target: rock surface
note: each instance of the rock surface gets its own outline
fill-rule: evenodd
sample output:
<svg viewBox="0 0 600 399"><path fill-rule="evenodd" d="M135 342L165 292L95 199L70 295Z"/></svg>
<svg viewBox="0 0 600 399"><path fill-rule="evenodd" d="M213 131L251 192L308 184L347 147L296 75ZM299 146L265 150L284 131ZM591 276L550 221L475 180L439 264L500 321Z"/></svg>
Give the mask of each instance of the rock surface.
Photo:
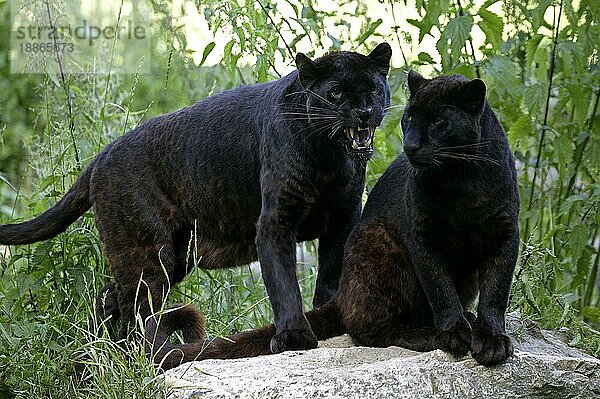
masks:
<svg viewBox="0 0 600 399"><path fill-rule="evenodd" d="M353 347L347 335L319 343L319 349L236 360L208 360L184 364L165 373L165 383L169 388L168 399L275 398L342 398L346 399L435 398L600 398L600 360L565 345L558 333L540 330L533 322L521 319L514 313L507 317L508 330L515 344L515 355L504 364L490 368L478 365L470 355L458 360L439 350L426 353L420 353L397 347L383 348Z"/></svg>

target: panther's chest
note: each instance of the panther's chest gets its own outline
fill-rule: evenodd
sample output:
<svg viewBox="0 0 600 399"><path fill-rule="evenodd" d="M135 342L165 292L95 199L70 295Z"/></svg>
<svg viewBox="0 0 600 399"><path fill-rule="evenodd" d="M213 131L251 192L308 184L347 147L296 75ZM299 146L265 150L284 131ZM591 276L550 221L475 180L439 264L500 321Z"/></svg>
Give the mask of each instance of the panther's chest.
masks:
<svg viewBox="0 0 600 399"><path fill-rule="evenodd" d="M492 255L506 238L509 234L508 225L498 218L494 217L479 215L481 217L461 218L440 218L430 219L427 228L422 229L419 234L427 241L429 245L448 259L461 263L467 261L480 261Z"/></svg>
<svg viewBox="0 0 600 399"><path fill-rule="evenodd" d="M318 238L328 225L331 211L326 205L320 202L317 202L308 204L302 213L297 224L295 234L298 242L312 240Z"/></svg>

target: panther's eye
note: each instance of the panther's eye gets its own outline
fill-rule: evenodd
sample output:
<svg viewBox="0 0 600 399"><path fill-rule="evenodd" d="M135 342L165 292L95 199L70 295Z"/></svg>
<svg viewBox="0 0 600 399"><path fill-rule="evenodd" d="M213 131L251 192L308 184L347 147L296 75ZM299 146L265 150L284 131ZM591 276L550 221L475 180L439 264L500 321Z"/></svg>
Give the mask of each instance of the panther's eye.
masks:
<svg viewBox="0 0 600 399"><path fill-rule="evenodd" d="M340 88L339 87L335 87L329 92L330 96L337 100L338 100L341 98L342 94L342 92Z"/></svg>
<svg viewBox="0 0 600 399"><path fill-rule="evenodd" d="M403 116L403 118L407 124L410 124L412 120L412 116L409 115L408 112L405 112Z"/></svg>
<svg viewBox="0 0 600 399"><path fill-rule="evenodd" d="M374 95L379 95L381 92L382 91L380 86L376 86L371 90L371 94Z"/></svg>

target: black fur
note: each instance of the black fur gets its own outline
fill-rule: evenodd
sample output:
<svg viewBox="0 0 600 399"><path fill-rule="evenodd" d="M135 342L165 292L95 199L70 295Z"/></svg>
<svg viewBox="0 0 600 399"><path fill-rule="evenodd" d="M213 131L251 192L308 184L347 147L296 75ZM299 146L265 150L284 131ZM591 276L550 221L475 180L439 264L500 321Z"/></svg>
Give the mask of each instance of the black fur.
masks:
<svg viewBox="0 0 600 399"><path fill-rule="evenodd" d="M52 237L62 231L89 207L93 207L97 226L116 284L106 286L99 302L99 317L112 316L111 327L121 318L119 337L124 338L133 324L136 310L146 319L152 314L149 295L155 310L159 309L169 286L183 279L190 269L189 244L193 243L202 268L212 269L244 264L259 259L265 284L274 310L276 333L270 344L273 351L316 347L317 341L304 315L295 270L295 243L319 238L319 271L314 301L317 306L325 303L337 289L341 270L344 242L360 216L366 162L373 152L373 129L380 124L389 104L389 90L386 79L391 53L390 46L383 42L367 56L351 52L332 53L314 61L300 53L297 58L298 70L277 81L239 88L216 95L173 113L154 118L111 143L91 164L67 194L52 208L32 221L0 227L0 244L24 244Z"/></svg>
<svg viewBox="0 0 600 399"><path fill-rule="evenodd" d="M387 169L370 194L360 221L351 234L346 245L343 271L338 292L327 305L306 314L318 338L326 338L347 331L357 344L371 346L397 345L421 351L440 348L460 357L470 351L478 363L488 365L500 363L512 354L513 346L505 331L505 315L513 272L517 258L519 238L518 227L519 200L514 162L504 131L485 99L485 84L479 80L469 80L459 75L444 76L428 80L413 72L409 74L410 99L402 121L405 151ZM229 340L214 342L199 357L239 357L266 354L265 343L269 338L269 327L242 333ZM468 311L478 295L477 317Z"/></svg>
<svg viewBox="0 0 600 399"><path fill-rule="evenodd" d="M490 365L504 361L512 352L512 345L505 331L504 319L512 277L518 253L518 223L519 201L514 159L509 149L506 135L485 99L485 84L480 80L471 80L455 75L427 80L412 71L409 75L410 99L402 120L405 153L390 165L371 193L360 222L349 238L340 294L337 299L348 331L358 344L379 346L398 345L417 350L443 349L461 357L470 350L479 364ZM477 318L467 312L478 295Z"/></svg>

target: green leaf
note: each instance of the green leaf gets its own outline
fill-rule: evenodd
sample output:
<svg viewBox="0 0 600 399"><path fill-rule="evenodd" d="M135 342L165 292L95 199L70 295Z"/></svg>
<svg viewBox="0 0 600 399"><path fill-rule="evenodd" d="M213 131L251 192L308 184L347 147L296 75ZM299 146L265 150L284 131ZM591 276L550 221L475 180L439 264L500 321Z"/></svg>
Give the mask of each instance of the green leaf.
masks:
<svg viewBox="0 0 600 399"><path fill-rule="evenodd" d="M524 114L519 117L516 122L511 125L507 133L511 147L514 149L526 150L528 148L528 144L530 140L532 129L530 118L530 115Z"/></svg>
<svg viewBox="0 0 600 399"><path fill-rule="evenodd" d="M574 226L568 239L569 245L571 249L571 253L578 258L582 253L587 244L588 238L590 234L589 227L583 224L579 224Z"/></svg>
<svg viewBox="0 0 600 399"><path fill-rule="evenodd" d="M473 69L473 65L462 62L455 64L451 67L453 68L447 69L445 73L450 74L460 74L468 78L472 79L476 78L476 73L474 67Z"/></svg>
<svg viewBox="0 0 600 399"><path fill-rule="evenodd" d="M539 34L536 34L527 41L526 46L526 65L528 69L532 66L534 60L539 46L544 36Z"/></svg>
<svg viewBox="0 0 600 399"><path fill-rule="evenodd" d="M481 8L488 8L492 5L500 1L501 0L486 0L484 4L483 4Z"/></svg>
<svg viewBox="0 0 600 399"><path fill-rule="evenodd" d="M215 42L210 42L204 49L202 58L198 66L202 66L206 60L210 53L211 53L215 46Z"/></svg>
<svg viewBox="0 0 600 399"><path fill-rule="evenodd" d="M406 22L420 29L423 25L424 24L420 21L422 20L412 19L407 19ZM422 40L421 38L420 36L420 40Z"/></svg>
<svg viewBox="0 0 600 399"><path fill-rule="evenodd" d="M543 82L538 82L526 87L523 98L525 107L526 107L531 115L541 115L545 106L546 97L548 88L547 83Z"/></svg>
<svg viewBox="0 0 600 399"><path fill-rule="evenodd" d="M429 64L434 64L435 62L429 53L421 52L418 54L418 59L424 63Z"/></svg>
<svg viewBox="0 0 600 399"><path fill-rule="evenodd" d="M592 321L596 323L600 323L600 307L594 306L586 306L582 308L582 313L585 318Z"/></svg>
<svg viewBox="0 0 600 399"><path fill-rule="evenodd" d="M485 9L480 9L478 13L482 20L478 24L478 25L486 35L487 41L491 44L494 49L499 49L502 45L502 36L503 32L504 24L501 18L497 15Z"/></svg>
<svg viewBox="0 0 600 399"><path fill-rule="evenodd" d="M585 286L589 271L589 267L591 263L592 257L592 253L587 244L587 237L583 240L584 244L580 252L574 253L574 257L577 261L576 269L576 273L573 279L573 284L576 286Z"/></svg>
<svg viewBox="0 0 600 399"><path fill-rule="evenodd" d="M209 7L205 7L203 11L203 13L204 17L207 22L210 22L211 18L214 14L214 10L213 9Z"/></svg>
<svg viewBox="0 0 600 399"><path fill-rule="evenodd" d="M233 46L235 42L234 40L230 40L224 47L224 54L223 59L226 60L230 57L231 57L232 53Z"/></svg>
<svg viewBox="0 0 600 399"><path fill-rule="evenodd" d="M586 197L584 195L580 194L576 194L570 196L564 200L564 201L561 205L559 212L557 216L561 216L570 212L574 205L579 203L583 201L585 201Z"/></svg>
<svg viewBox="0 0 600 399"><path fill-rule="evenodd" d="M581 45L575 42L567 41L561 41L557 46L557 52L558 58L562 63L563 70L568 73L577 70L587 67L587 61L584 55Z"/></svg>
<svg viewBox="0 0 600 399"><path fill-rule="evenodd" d="M594 94L591 87L588 85L584 85L578 82L568 83L565 86L568 92L559 91L560 94L567 98L574 108L573 122L581 129L586 129L586 121L588 113L588 109L592 103ZM575 69L571 73L577 73ZM559 98L560 101L563 98Z"/></svg>
<svg viewBox="0 0 600 399"><path fill-rule="evenodd" d="M518 67L512 59L506 56L491 56L482 62L482 68L489 90L496 92L500 95L502 99L507 100L507 95L514 97L518 93L515 89L515 87L519 87L520 82L515 72Z"/></svg>
<svg viewBox="0 0 600 399"><path fill-rule="evenodd" d="M301 17L310 20L316 20L317 18L316 12L312 6L313 5L307 5L302 8Z"/></svg>
<svg viewBox="0 0 600 399"><path fill-rule="evenodd" d="M532 24L534 33L541 27L545 27L551 29L552 27L545 21L545 17L546 11L552 4L555 0L539 0L539 3L535 5L535 7L528 9L528 21ZM526 1L525 5L526 4L530 5Z"/></svg>
<svg viewBox="0 0 600 399"><path fill-rule="evenodd" d="M332 49L335 50L340 50L341 48L341 42L335 37L329 33L327 33L327 35L330 39L332 42Z"/></svg>
<svg viewBox="0 0 600 399"><path fill-rule="evenodd" d="M294 37L294 38L290 43L290 47L295 50L296 48L297 43L305 37L308 35L306 33L302 33Z"/></svg>
<svg viewBox="0 0 600 399"><path fill-rule="evenodd" d="M450 6L450 0L432 0L426 2L426 7L422 8L426 10L425 16L418 20L414 19L408 19L407 22L419 28L419 42L421 42L426 35L431 33L432 26L439 26L439 19L440 15L447 13Z"/></svg>
<svg viewBox="0 0 600 399"><path fill-rule="evenodd" d="M453 55L459 56L463 47L470 34L473 24L473 19L471 15L467 14L468 15L458 16L450 20L448 24L442 33L441 40L449 42L449 47Z"/></svg>
<svg viewBox="0 0 600 399"><path fill-rule="evenodd" d="M574 150L574 144L570 137L566 133L560 135L553 141L553 145L554 153L558 161L559 165L563 166L568 163L572 159L572 155Z"/></svg>
<svg viewBox="0 0 600 399"><path fill-rule="evenodd" d="M368 27L365 32L362 33L356 40L357 46L359 46L363 44L369 37L373 35L378 27L383 23L382 19L377 19L376 21L369 23Z"/></svg>

